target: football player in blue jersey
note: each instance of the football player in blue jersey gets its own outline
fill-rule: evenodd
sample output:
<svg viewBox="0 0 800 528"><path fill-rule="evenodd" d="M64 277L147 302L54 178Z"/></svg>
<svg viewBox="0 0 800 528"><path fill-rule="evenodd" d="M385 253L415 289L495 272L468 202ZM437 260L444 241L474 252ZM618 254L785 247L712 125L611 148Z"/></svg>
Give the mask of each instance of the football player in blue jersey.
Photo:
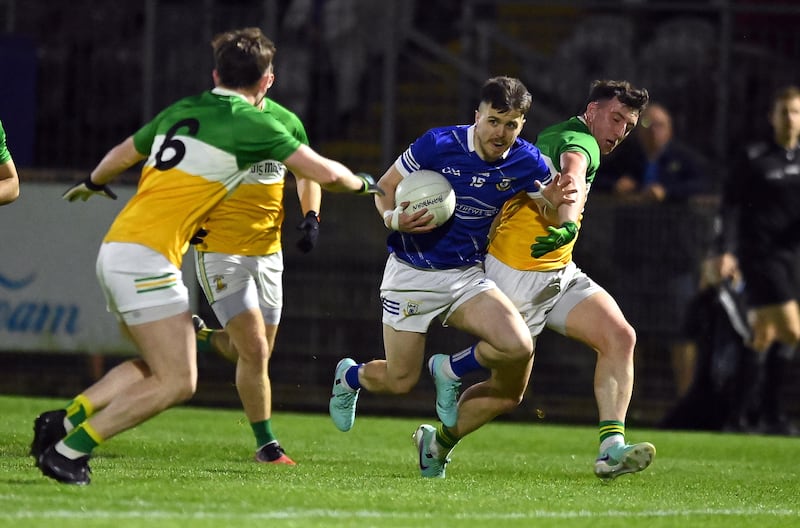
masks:
<svg viewBox="0 0 800 528"><path fill-rule="evenodd" d="M353 427L357 399L361 388L377 393L402 394L409 392L418 381L424 361L426 337L429 325L435 319L485 340L493 345L492 356L473 349L446 361L428 362L429 369L450 374L435 377L440 394L457 392L460 385L452 371L482 365L488 367L518 361L525 365L531 357L533 344L525 323L513 305L484 274L483 263L493 220L507 200L519 193L526 193L533 199L536 207L557 227L565 220L558 218L558 205L572 202L572 188L557 175L552 177L543 157L535 146L519 137L531 104L531 94L517 78L493 77L483 84L474 124L431 129L415 140L384 174L379 183L386 194L376 200L376 207L383 216L385 225L392 230L387 242L389 254L380 288L385 358L360 364L350 358L344 358L337 364L329 409L332 420L339 430L348 431ZM395 204L395 189L405 176L422 169L437 171L446 177L456 193L456 209L452 217L440 227L428 223L433 218L424 209L410 215L402 211L407 203ZM452 398L443 398L436 403L439 416L454 423L456 416L455 405L441 409L441 401L449 402Z"/></svg>
<svg viewBox="0 0 800 528"><path fill-rule="evenodd" d="M655 446L648 442L626 443L625 420L633 388L635 332L612 296L581 270L573 260L574 245L583 220L583 210L603 154L609 153L621 143L637 125L641 111L649 103L649 93L620 80L599 80L592 83L584 112L540 131L535 143L554 173L559 170L562 179L576 185L575 203L560 207L560 213L571 219L554 228L552 219L540 215L531 199L520 193L507 202L498 216L485 262L486 273L510 299L525 319L534 343L545 327L586 344L597 353L594 388L598 411L598 453L593 470L599 478L610 479L647 468L655 457ZM459 441L499 415L510 412L522 401L533 366L532 356L527 364L511 363L491 368L491 374L484 380L469 387L457 402L453 397L445 407L455 407L456 424L452 426L440 415L442 423L438 428L422 423L417 438L421 472L423 477L444 477L450 453ZM485 341L473 345L485 357L490 347ZM456 362L455 374L462 376L471 371ZM444 393L437 382L437 401L454 393ZM435 354L433 362L446 360L449 356ZM434 370L434 378L443 376Z"/></svg>

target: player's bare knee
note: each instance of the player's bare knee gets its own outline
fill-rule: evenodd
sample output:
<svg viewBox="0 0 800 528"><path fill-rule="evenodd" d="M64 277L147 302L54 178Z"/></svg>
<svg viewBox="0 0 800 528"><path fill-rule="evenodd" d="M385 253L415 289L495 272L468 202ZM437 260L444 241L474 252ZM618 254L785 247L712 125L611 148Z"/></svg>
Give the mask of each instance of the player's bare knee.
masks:
<svg viewBox="0 0 800 528"><path fill-rule="evenodd" d="M176 388L174 393L175 403L182 403L192 398L196 391L197 387L197 376L192 377L187 377L181 380L181 381Z"/></svg>
<svg viewBox="0 0 800 528"><path fill-rule="evenodd" d="M505 353L507 361L512 362L527 362L532 356L534 351L532 338L527 334L517 336L512 340L508 342L502 350Z"/></svg>
<svg viewBox="0 0 800 528"><path fill-rule="evenodd" d="M626 322L625 323L611 326L606 331L607 336L606 341L608 345L611 349L631 354L632 356L636 341L636 333L633 327Z"/></svg>
<svg viewBox="0 0 800 528"><path fill-rule="evenodd" d="M389 376L385 381L385 391L390 394L397 395L401 395L409 393L417 384L419 377L410 373L397 376Z"/></svg>
<svg viewBox="0 0 800 528"><path fill-rule="evenodd" d="M173 405L184 402L192 397L195 393L197 386L197 372L184 371L182 372L172 372L169 376L160 377L161 392L168 405Z"/></svg>
<svg viewBox="0 0 800 528"><path fill-rule="evenodd" d="M267 347L253 347L239 351L238 358L246 364L256 366L264 366L268 363L269 357L269 351Z"/></svg>

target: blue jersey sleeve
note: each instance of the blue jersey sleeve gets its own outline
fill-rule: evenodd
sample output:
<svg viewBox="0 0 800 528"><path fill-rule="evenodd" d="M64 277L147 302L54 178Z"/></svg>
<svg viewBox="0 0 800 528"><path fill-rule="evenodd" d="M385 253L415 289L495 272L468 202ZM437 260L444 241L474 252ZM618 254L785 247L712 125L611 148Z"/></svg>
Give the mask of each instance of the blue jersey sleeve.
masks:
<svg viewBox="0 0 800 528"><path fill-rule="evenodd" d="M435 166L437 142L434 129L428 131L412 143L401 156L399 156L395 163L395 167L404 177L422 168L427 168Z"/></svg>

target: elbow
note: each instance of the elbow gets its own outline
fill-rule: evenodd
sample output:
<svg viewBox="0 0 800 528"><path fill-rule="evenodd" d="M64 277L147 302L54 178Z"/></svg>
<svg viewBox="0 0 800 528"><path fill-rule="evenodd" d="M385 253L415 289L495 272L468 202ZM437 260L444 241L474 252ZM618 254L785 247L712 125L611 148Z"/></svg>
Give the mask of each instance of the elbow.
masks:
<svg viewBox="0 0 800 528"><path fill-rule="evenodd" d="M19 191L19 187L15 187L8 192L0 196L0 205L6 205L11 203L15 201L19 198L20 193Z"/></svg>

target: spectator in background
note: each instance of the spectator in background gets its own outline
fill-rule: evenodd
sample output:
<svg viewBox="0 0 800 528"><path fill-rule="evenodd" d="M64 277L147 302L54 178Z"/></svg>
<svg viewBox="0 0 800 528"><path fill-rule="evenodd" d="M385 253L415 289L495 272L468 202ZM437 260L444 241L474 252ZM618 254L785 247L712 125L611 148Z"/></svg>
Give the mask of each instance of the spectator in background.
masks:
<svg viewBox="0 0 800 528"><path fill-rule="evenodd" d="M348 119L356 112L361 112L364 104L362 90L366 77L371 56L382 51L387 34L392 31L402 31L410 25L414 15L414 2L397 2L393 12L392 28L386 27L386 10L393 8L389 4L372 0L321 0L320 15L322 44L333 71L335 86L335 110L339 119Z"/></svg>
<svg viewBox="0 0 800 528"><path fill-rule="evenodd" d="M317 4L316 0L290 0L281 20L280 33L282 63L292 66L286 68L276 67L276 74L281 80L271 89L284 106L291 109L303 121L309 117L309 105L312 99L314 50L317 44L318 23Z"/></svg>
<svg viewBox="0 0 800 528"><path fill-rule="evenodd" d="M691 197L711 190L711 183L698 156L674 138L672 117L665 107L656 102L646 108L641 118L640 126L635 135L636 140L625 144L621 147L618 154L610 156L604 163L599 180L613 181L613 191L616 195L634 200L662 202L667 201L685 201Z"/></svg>
<svg viewBox="0 0 800 528"><path fill-rule="evenodd" d="M338 117L347 117L358 107L360 100L360 84L366 70L368 43L364 34L365 25L359 16L362 0L326 0L322 6L322 35L324 46L328 51L335 77L336 110Z"/></svg>
<svg viewBox="0 0 800 528"><path fill-rule="evenodd" d="M6 144L6 134L0 121L0 205L5 205L14 201L19 197L19 180L15 165Z"/></svg>
<svg viewBox="0 0 800 528"><path fill-rule="evenodd" d="M635 240L669 241L644 256L637 250L645 265L637 267L643 283L653 283L664 286L665 316L678 329L682 327L687 308L699 289L700 262L704 256L694 236L675 239L673 233L693 228L697 219L685 207L693 197L710 194L713 187L712 180L700 157L674 138L673 120L667 109L659 103L653 103L644 110L634 141L625 143L601 165L599 182L627 203L659 203L678 204L682 207L653 212L639 208L620 211L619 222L627 226L624 230ZM669 345L678 398L683 396L691 385L697 351L682 331ZM650 275L656 266L649 266L648 258L659 265L658 277L653 279ZM657 214L657 222L641 222L642 218Z"/></svg>
<svg viewBox="0 0 800 528"><path fill-rule="evenodd" d="M777 93L772 102L769 118L773 131L772 136L741 149L742 157L732 165L730 176L724 186L720 210L721 230L716 247L718 254L713 260L718 278L722 280L735 276L739 270L744 278L749 321L752 328L752 348L759 353L759 368L749 378L758 383L757 400L759 418L758 431L770 434L796 434L797 430L783 413L780 398L788 368L800 340L800 183L800 88L791 85Z"/></svg>

